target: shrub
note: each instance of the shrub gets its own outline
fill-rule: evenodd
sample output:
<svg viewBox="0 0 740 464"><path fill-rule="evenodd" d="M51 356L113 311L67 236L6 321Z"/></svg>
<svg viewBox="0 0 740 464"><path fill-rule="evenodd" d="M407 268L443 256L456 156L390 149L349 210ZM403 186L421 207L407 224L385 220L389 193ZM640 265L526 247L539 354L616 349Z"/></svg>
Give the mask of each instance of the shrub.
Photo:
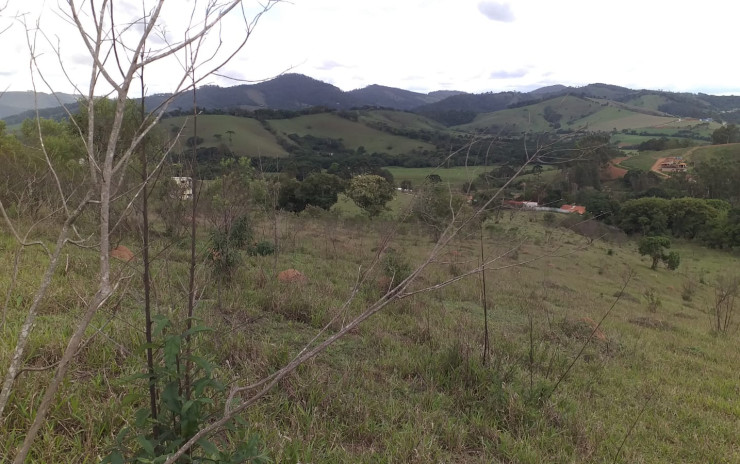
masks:
<svg viewBox="0 0 740 464"><path fill-rule="evenodd" d="M649 311L652 312L656 312L658 308L662 307L662 302L660 298L656 293L654 289L650 288L650 289L645 290L644 295L646 297Z"/></svg>
<svg viewBox="0 0 740 464"><path fill-rule="evenodd" d="M263 240L254 245L250 247L247 251L250 256L264 256L273 255L275 252L275 246L272 242Z"/></svg>
<svg viewBox="0 0 740 464"><path fill-rule="evenodd" d="M392 285L395 285L404 280L411 274L411 265L398 253L394 249L389 249L383 260L383 274L391 280Z"/></svg>

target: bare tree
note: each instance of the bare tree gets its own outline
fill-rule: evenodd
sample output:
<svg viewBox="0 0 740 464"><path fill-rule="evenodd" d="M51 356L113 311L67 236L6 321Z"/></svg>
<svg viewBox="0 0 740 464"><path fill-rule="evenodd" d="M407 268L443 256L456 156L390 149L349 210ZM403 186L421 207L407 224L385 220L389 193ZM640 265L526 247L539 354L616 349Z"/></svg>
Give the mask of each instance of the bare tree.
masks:
<svg viewBox="0 0 740 464"><path fill-rule="evenodd" d="M188 23L177 40L173 40L166 30L173 25L165 21L165 8L183 8L181 3L162 0L142 1L144 13L132 13L111 0L80 2L68 0L60 13L70 27L76 31L91 62L88 85L84 89L75 82L69 82L81 95L86 117L77 128L84 145L87 179L71 190L59 180L58 167L43 147L43 134L39 131L48 172L53 176L64 220L53 247L47 250L48 264L17 337L16 346L0 392L0 417L2 417L17 376L22 368L23 358L39 307L46 294L64 248L70 243L99 248L99 263L97 288L86 304L40 403L20 449L14 459L16 463L24 462L75 355L80 348L85 333L93 317L117 290L121 281L112 273L110 260L111 234L119 218L112 216L112 205L123 197L122 189L126 170L142 142L156 125L174 97L195 86L221 68L243 48L263 14L270 10L280 0L268 0L258 5L249 18L243 0L211 0L194 3ZM123 138L125 111L136 79L146 67L157 66L167 62L170 70L182 68L181 76L173 75L172 96L142 120L129 137ZM38 62L37 42L46 41L57 53L61 65L63 61L59 46L42 31L40 24L25 23L33 75L52 88ZM97 97L108 94L113 104L112 117L103 139L96 137ZM76 219L92 205L96 208L99 219L98 229L91 240L79 233L75 227ZM222 22L232 17L241 22L240 38L233 41L233 30L227 46L220 36ZM8 215L4 204L0 201L0 214L21 246L46 245L25 241ZM134 190L134 197L141 193L143 186ZM181 54L187 58L178 60Z"/></svg>
<svg viewBox="0 0 740 464"><path fill-rule="evenodd" d="M110 269L110 234L116 223L111 206L122 197L125 170L166 109L169 100L143 119L130 137L122 138L127 100L135 80L146 67L183 55L180 65L182 74L174 89L174 95L191 89L230 59L244 46L260 17L280 0L267 0L245 25L243 40L227 51L218 37L220 24L229 14L240 12L243 0L206 1L202 10L195 8L182 38L174 42L166 33L162 14L165 0L153 1L141 17L127 17L109 0L90 1L83 4L68 0L66 12L69 23L75 27L92 61L89 85L84 94L86 120L77 128L84 143L88 175L83 189L72 194L62 182L55 182L64 220L54 247L47 249L48 265L19 334L15 351L0 394L0 418L13 388L14 380L22 368L22 360L40 303L44 298L64 247L70 243L89 246L91 241L75 228L75 222L83 211L94 206L98 214L99 222L93 245L99 249L99 269L95 292L88 300L42 399L14 463L24 462L75 355L79 350L92 319L118 289L121 280ZM202 438L213 433L258 401L284 378L388 305L422 292L431 292L478 273L505 269L524 264L502 260L509 252L486 254L482 248L480 262L448 279L421 287L415 285L421 275L447 252L453 240L468 229L478 231L475 227L490 206L501 200L503 190L532 163L553 162L553 143L538 145L527 157L522 165L491 198L475 209L448 201L443 204L446 221L435 226L437 239L420 265L378 299L353 316L349 316L349 310L362 285L372 275L397 229L391 228L384 236L371 263L359 272L356 284L337 314L317 335L280 369L271 375L249 385L234 384L221 416L209 423L187 440L166 462L174 463ZM96 127L96 97L108 91L114 103L113 116L104 140L97 139L92 128ZM20 245L47 247L42 243L28 242L16 229L1 202L0 211ZM28 27L32 66L38 71L34 43L40 30ZM329 333L331 325L345 316L348 320L337 332ZM134 191L134 197L145 191L148 179L146 174ZM196 292L191 280L189 295L191 313ZM57 167L48 155L46 161L49 172L56 173ZM148 44L155 36L160 46L150 49ZM464 153L465 149L451 154L442 166L452 157ZM558 249L546 256L564 252ZM215 34L215 42L208 41Z"/></svg>

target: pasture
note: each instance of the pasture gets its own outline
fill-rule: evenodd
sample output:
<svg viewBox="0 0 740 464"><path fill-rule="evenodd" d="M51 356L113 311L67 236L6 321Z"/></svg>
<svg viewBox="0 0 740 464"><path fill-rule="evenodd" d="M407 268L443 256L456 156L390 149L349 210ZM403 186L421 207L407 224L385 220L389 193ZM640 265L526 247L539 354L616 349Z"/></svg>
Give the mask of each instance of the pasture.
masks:
<svg viewBox="0 0 740 464"><path fill-rule="evenodd" d="M253 157L279 157L287 155L285 149L280 146L274 136L262 126L259 120L228 115L200 115L197 120L198 134L205 141L199 146L206 147L217 147L222 144L241 155ZM193 135L193 117L181 117L164 119L160 124L172 135L176 135L180 131L179 145L181 150L185 147L184 141Z"/></svg>
<svg viewBox="0 0 740 464"><path fill-rule="evenodd" d="M258 436L262 452L275 462L452 462L491 463L736 462L740 457L740 414L736 399L740 357L737 332L717 333L711 329L711 311L716 279L734 266L736 256L679 242L674 245L683 260L679 271L649 270L649 260L636 254L634 242L615 235L592 241L558 225L570 216L556 215L554 223L542 213L506 211L450 242L415 281L412 294L391 304L279 383L273 392L242 414L242 424L215 437L221 447ZM313 210L296 215L255 213L255 240L278 240L276 256L245 256L229 284L210 285L205 267L196 318L211 330L198 332L194 352L214 365L214 376L227 382L252 383L278 370L318 334L335 332L384 293L384 276L423 264L433 246L423 222L398 222L396 215L407 194L393 204L394 212L372 220L340 206L330 213ZM145 401L142 373L140 283L134 279L121 293L115 306L98 312L86 343L32 452L37 462L98 462ZM42 309L26 365L43 368L57 360L96 268L94 251L71 248L68 269L55 275L49 300ZM179 282L186 274L187 246L159 237L154 267L159 297L172 303L157 308L159 314L172 318L182 316ZM38 369L20 375L15 406L0 428L0 455L15 447L50 372ZM481 358L484 340L480 274L473 274L432 291L421 291L462 275L476 267L481 254L490 262L486 275L490 350L485 364ZM0 234L0 265L12 267L15 244L3 230ZM24 316L24 302L13 298L7 312L7 331L18 327ZM278 270L296 268L308 277L305 283L280 283L274 278ZM2 363L10 356L13 337L2 337ZM43 252L29 251L22 260L43 265ZM114 263L122 272L138 271L141 263ZM24 272L19 276L23 288L33 285L37 276ZM224 398L215 391L210 398L220 407ZM203 250L208 237L204 230L198 241ZM371 273L358 284L358 275L367 268ZM125 240L138 253L134 236ZM378 248L386 239L392 252ZM687 287L693 290L688 299L681 297ZM341 309L355 288L351 304ZM7 289L8 273L0 283Z"/></svg>
<svg viewBox="0 0 740 464"><path fill-rule="evenodd" d="M345 147L355 150L363 146L366 152L373 153L405 154L414 151L435 150L434 146L428 143L386 133L369 127L359 122L355 122L329 113L318 114L301 116L289 119L269 120L270 126L283 135L296 134L300 136L311 135L315 137L337 139L341 140Z"/></svg>

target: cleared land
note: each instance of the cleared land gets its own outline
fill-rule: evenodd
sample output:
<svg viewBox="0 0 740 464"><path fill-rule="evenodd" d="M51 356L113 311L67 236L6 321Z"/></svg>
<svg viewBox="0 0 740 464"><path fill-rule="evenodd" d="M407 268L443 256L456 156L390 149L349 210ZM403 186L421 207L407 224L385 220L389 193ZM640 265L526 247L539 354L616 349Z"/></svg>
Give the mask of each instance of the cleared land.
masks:
<svg viewBox="0 0 740 464"><path fill-rule="evenodd" d="M407 168L401 167L390 166L386 167L393 175L396 185L399 185L402 181L407 180L411 182L414 186L422 185L428 175L435 174L439 175L443 182L447 182L456 187L460 186L467 181L475 180L481 174L495 168L494 166L478 166L462 167L440 168Z"/></svg>
<svg viewBox="0 0 740 464"><path fill-rule="evenodd" d="M691 161L696 162L712 159L740 159L740 143L733 144L715 145L697 148L691 153Z"/></svg>
<svg viewBox="0 0 740 464"><path fill-rule="evenodd" d="M315 137L341 139L344 145L348 148L355 150L361 146L368 152L373 152L395 154L405 154L414 151L435 150L434 146L428 143L386 133L369 127L361 123L342 118L334 114L323 113L312 115L300 116L295 118L278 120L269 120L270 126L283 135L296 134L302 136L311 135Z"/></svg>
<svg viewBox="0 0 740 464"><path fill-rule="evenodd" d="M198 128L198 136L204 139L201 147L216 147L223 144L240 154L248 156L278 157L287 155L286 151L278 144L274 136L262 126L260 122L255 119L224 115L200 115L197 120ZM193 135L193 124L192 117L177 117L164 119L161 123L172 136L182 129L180 139L181 150L184 145L184 141Z"/></svg>
<svg viewBox="0 0 740 464"><path fill-rule="evenodd" d="M654 152L652 151L645 151L629 157L620 162L619 165L628 169L639 170L646 172L651 170L653 166L658 160L670 155L666 155L667 151Z"/></svg>
<svg viewBox="0 0 740 464"><path fill-rule="evenodd" d="M408 112L385 110L361 110L359 113L361 122L381 122L387 124L392 127L402 129L420 130L441 131L447 131L447 128L443 125L427 118L423 116Z"/></svg>
<svg viewBox="0 0 740 464"><path fill-rule="evenodd" d="M549 107L562 116L561 123L563 127L594 112L599 111L600 105L589 100L571 96L567 96L531 105L489 113L483 113L478 115L473 122L465 125L457 126L456 129L465 130L475 130L495 127L510 132L520 132L527 131L538 132L552 130L550 123L544 117L545 108Z"/></svg>

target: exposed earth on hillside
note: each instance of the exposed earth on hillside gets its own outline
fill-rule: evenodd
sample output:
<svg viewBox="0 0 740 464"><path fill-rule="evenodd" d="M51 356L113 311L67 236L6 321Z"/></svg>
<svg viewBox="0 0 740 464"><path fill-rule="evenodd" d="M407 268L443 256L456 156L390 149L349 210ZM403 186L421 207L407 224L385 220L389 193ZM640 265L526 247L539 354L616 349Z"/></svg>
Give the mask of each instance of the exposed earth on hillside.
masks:
<svg viewBox="0 0 740 464"><path fill-rule="evenodd" d="M628 170L619 166L621 162L629 158L630 157L620 157L612 160L607 167L602 170L601 175L601 180L611 180L620 179L624 177Z"/></svg>

